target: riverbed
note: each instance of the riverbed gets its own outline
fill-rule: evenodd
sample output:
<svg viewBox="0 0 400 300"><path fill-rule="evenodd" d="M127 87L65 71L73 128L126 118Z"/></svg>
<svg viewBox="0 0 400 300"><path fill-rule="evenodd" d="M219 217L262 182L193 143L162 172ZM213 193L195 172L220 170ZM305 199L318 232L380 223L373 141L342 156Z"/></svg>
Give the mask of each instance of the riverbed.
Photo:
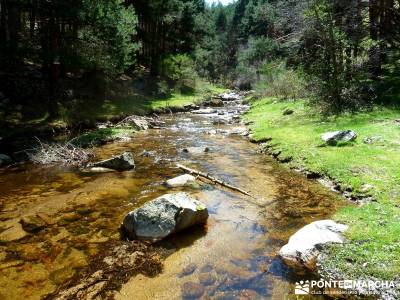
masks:
<svg viewBox="0 0 400 300"><path fill-rule="evenodd" d="M192 228L167 239L156 246L169 251L163 262L163 271L155 277L140 275L130 278L115 295L116 299L180 299L187 297L209 299L283 299L294 292L294 282L300 278L284 265L276 254L296 230L313 221L329 218L344 202L338 195L277 163L273 159L258 153L258 148L241 135L246 131L236 115L247 107L232 101L212 114L200 115L189 113L172 114L161 117L166 128L151 129L134 134L131 140L111 143L94 149L97 160L130 150L134 154L137 167L134 171L102 173L83 172L73 168L24 164L0 170L0 271L0 299L40 299L75 277L108 245L121 238L119 231L121 220L126 213L154 198L166 193L184 191L194 195L206 205L211 215L205 228ZM180 163L219 178L252 193L252 198L208 182L202 182L186 188L168 189L162 184L165 180L181 174L175 163ZM40 219L40 227L27 233L21 226L21 219L33 216ZM191 147L209 148L207 152L187 152L182 150Z"/></svg>

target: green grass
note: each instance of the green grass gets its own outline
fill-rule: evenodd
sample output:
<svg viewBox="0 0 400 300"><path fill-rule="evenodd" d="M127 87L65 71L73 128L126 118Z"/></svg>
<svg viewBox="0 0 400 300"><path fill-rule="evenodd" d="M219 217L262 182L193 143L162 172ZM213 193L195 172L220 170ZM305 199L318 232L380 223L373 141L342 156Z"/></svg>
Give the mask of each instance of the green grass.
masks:
<svg viewBox="0 0 400 300"><path fill-rule="evenodd" d="M74 145L83 147L87 147L95 145L114 140L120 138L128 138L134 134L135 130L130 127L119 128L111 127L109 128L105 128L99 129L80 135L72 140L71 141Z"/></svg>
<svg viewBox="0 0 400 300"><path fill-rule="evenodd" d="M289 102L270 99L264 99L254 103L252 108L244 119L255 122L252 128L254 139L259 140L270 136L273 147L282 151L282 155L292 157L291 167L300 167L323 174L339 182L343 188L352 187L354 193L372 197L377 200L359 207L350 206L342 209L333 217L351 226L346 236L349 242L343 247L332 247L328 265L332 270L336 267L345 278L356 278L373 277L385 279L392 279L400 273L400 123L394 121L400 118L400 110L378 107L371 111L344 115L322 119L302 101ZM333 147L324 145L320 137L324 132L351 129L357 132L359 138L354 142ZM282 112L286 107L296 111L293 115L283 116ZM372 138L376 140L371 144L364 143L364 138ZM366 191L366 185L371 185L370 189Z"/></svg>

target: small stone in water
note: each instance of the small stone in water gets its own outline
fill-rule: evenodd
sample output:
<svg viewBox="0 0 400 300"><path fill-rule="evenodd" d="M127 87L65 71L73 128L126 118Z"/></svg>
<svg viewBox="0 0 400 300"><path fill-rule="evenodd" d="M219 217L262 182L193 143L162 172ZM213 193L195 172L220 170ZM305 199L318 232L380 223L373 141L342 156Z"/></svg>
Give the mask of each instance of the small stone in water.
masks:
<svg viewBox="0 0 400 300"><path fill-rule="evenodd" d="M204 273L211 272L213 269L214 268L210 265L208 264L206 265L201 268L201 272Z"/></svg>
<svg viewBox="0 0 400 300"><path fill-rule="evenodd" d="M47 224L44 221L44 220L39 217L35 215L31 215L29 216L25 216L22 218L21 218L20 222L24 230L30 233L35 233L40 231L45 228Z"/></svg>
<svg viewBox="0 0 400 300"><path fill-rule="evenodd" d="M193 282L187 282L183 284L182 289L182 297L191 299L192 298L198 298L202 296L204 294L205 290L203 285Z"/></svg>
<svg viewBox="0 0 400 300"><path fill-rule="evenodd" d="M180 278L181 277L187 276L193 273L197 268L197 266L195 264L191 263L185 267L180 274Z"/></svg>
<svg viewBox="0 0 400 300"><path fill-rule="evenodd" d="M199 275L199 282L204 285L206 286L211 285L215 283L216 279L215 275L208 273L203 273Z"/></svg>
<svg viewBox="0 0 400 300"><path fill-rule="evenodd" d="M260 297L260 296L256 291L248 289L246 289L241 291L237 299L244 300L250 300L259 299Z"/></svg>

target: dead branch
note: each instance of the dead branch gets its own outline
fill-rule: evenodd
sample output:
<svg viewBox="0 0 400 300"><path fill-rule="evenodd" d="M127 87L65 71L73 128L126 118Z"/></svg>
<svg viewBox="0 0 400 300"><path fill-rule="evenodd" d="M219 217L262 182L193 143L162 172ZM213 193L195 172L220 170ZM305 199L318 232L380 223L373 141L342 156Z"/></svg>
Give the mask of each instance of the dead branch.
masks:
<svg viewBox="0 0 400 300"><path fill-rule="evenodd" d="M69 142L63 143L48 144L44 143L37 139L39 144L37 148L30 152L28 152L31 161L38 164L45 164L60 163L64 165L76 166L80 167L84 165L93 157L93 153L89 150L85 150L76 146Z"/></svg>
<svg viewBox="0 0 400 300"><path fill-rule="evenodd" d="M241 193L245 195L255 199L255 197L248 192L241 189L237 187L225 182L206 173L201 172L197 170L192 169L180 164L177 164L177 167L192 174L205 178L213 182L230 189Z"/></svg>

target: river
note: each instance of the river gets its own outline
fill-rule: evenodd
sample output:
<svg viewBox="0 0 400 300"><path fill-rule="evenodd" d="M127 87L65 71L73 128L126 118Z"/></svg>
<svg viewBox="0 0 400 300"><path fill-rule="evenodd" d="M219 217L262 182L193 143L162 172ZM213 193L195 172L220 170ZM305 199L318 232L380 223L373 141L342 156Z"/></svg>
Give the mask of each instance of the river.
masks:
<svg viewBox="0 0 400 300"><path fill-rule="evenodd" d="M0 299L37 299L51 292L77 274L107 245L120 238L118 229L124 215L131 210L156 197L169 192L186 191L205 203L209 210L210 216L206 228L194 228L170 237L159 246L168 248L170 253L165 259L163 272L154 278L138 275L130 278L115 295L116 299L180 299L191 290L206 299L283 299L294 291L294 282L300 278L286 267L276 255L279 250L296 230L313 221L329 218L343 203L340 197L319 184L279 164L267 156L258 153L258 147L239 135L228 135L223 132L241 124L221 124L215 120L232 118L242 106L236 102L218 109L219 114L199 115L185 113L162 116L166 127L136 133L131 141L115 142L95 149L97 159L106 158L124 151L132 151L138 167L133 171L106 173L89 173L59 166L41 166L26 164L0 170L0 238ZM213 175L252 193L255 199L209 183L200 183L193 187L170 190L163 185L163 181L183 173L175 167L177 162ZM46 225L28 234L21 227L20 218L35 215ZM210 151L202 153L187 153L181 150L189 147L207 147Z"/></svg>

